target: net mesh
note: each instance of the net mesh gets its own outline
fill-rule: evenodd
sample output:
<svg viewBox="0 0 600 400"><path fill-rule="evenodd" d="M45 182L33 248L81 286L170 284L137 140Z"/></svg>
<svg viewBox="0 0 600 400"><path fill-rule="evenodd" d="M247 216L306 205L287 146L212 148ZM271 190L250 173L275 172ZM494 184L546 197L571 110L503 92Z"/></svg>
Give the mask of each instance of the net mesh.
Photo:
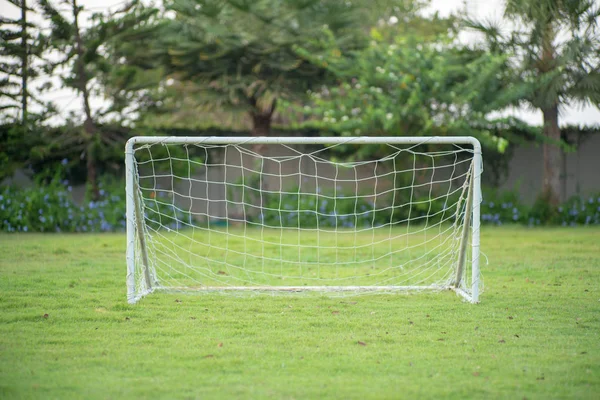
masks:
<svg viewBox="0 0 600 400"><path fill-rule="evenodd" d="M466 210L473 165L473 150L454 145L317 145L177 144L163 142L134 146L134 193L136 197L135 270L136 299L151 290L290 292L313 290L343 294L371 292L392 292L409 289L441 289L456 285L469 293L471 249L468 242L463 272L456 276L464 236ZM364 160L360 152L375 155Z"/></svg>

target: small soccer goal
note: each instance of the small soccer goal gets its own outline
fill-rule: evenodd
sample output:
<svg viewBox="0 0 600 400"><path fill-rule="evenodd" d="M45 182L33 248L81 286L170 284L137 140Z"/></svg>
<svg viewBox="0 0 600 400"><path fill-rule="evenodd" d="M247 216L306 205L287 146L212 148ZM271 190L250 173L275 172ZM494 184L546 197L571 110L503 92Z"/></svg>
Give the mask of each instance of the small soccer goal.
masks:
<svg viewBox="0 0 600 400"><path fill-rule="evenodd" d="M133 137L126 145L127 237L127 297L131 304L153 291L256 293L287 293L318 292L335 295L453 290L471 303L478 302L481 289L479 262L481 148L477 139L465 137Z"/></svg>

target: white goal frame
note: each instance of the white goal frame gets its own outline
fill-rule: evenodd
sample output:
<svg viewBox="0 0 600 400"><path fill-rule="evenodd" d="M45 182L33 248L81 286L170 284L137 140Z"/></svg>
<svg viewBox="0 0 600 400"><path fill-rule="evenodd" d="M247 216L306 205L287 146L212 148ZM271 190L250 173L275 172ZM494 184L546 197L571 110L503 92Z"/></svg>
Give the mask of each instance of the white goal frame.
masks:
<svg viewBox="0 0 600 400"><path fill-rule="evenodd" d="M136 176L137 170L135 156L135 145L167 144L172 145L301 145L374 144L405 145L440 144L472 147L472 171L465 201L464 225L461 235L460 249L456 271L456 279L445 287L435 286L302 286L238 286L200 287L197 291L273 291L296 292L305 291L338 292L354 291L383 292L409 290L435 290L446 289L454 291L470 303L478 303L480 292L480 219L482 155L480 142L476 138L464 136L456 137L187 137L137 136L128 140L125 149L126 183L126 223L127 245L126 253L127 273L127 297L129 303L134 304L143 296L157 289L152 285L148 267L149 263L144 236L144 217L138 218L141 212ZM470 263L471 271L470 292L462 289L459 284L467 262L469 242L471 247ZM136 293L136 258L141 261L146 284L145 293ZM136 249L141 253L136 255Z"/></svg>

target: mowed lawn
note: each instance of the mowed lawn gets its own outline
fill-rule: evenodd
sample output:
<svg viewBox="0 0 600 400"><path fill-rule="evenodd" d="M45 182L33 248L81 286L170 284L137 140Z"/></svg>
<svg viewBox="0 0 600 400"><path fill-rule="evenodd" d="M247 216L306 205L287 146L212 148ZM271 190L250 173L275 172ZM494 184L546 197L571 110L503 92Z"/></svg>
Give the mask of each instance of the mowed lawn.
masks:
<svg viewBox="0 0 600 400"><path fill-rule="evenodd" d="M125 303L125 236L121 234L91 235L0 235L0 398L78 398L199 398L351 399L418 398L549 398L600 399L600 228L537 229L483 227L482 248L490 263L481 258L485 290L478 305L467 304L451 292L398 295L373 295L333 298L314 295L242 296L219 294L151 294L135 306Z"/></svg>

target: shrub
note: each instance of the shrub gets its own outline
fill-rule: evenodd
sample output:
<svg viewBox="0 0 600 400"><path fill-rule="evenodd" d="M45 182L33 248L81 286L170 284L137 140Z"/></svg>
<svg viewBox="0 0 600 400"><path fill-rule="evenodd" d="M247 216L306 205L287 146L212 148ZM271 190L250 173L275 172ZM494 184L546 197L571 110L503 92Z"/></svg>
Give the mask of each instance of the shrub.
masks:
<svg viewBox="0 0 600 400"><path fill-rule="evenodd" d="M393 222L404 223L410 217L411 224L434 224L442 220L453 221L453 215L448 214L447 204L454 204L456 199L447 199L443 197L436 199L422 198L407 202L405 198L397 203L408 204L402 207L386 205L391 199L375 201L370 197L345 196L338 192L335 200L333 194L305 194L292 191L281 193L263 193L262 199L246 197L246 215L248 220L274 227L327 228L364 228L381 226ZM126 226L126 209L123 181L105 178L100 181L100 198L96 201L86 200L79 205L71 197L72 188L68 180L62 179L59 170L50 181L39 181L31 188L5 187L0 192L0 231L9 232L96 232L123 231ZM516 223L532 226L546 224L569 226L584 225L600 225L600 194L586 198L574 197L556 209L538 200L531 208L520 202L518 191L485 190L481 210L481 223L497 225ZM145 214L149 217L149 228L154 230L161 227L174 230L184 229L193 223L199 225L200 221L192 221L192 215L176 206L171 191L160 191L156 193L145 193ZM262 210L255 206L262 202Z"/></svg>
<svg viewBox="0 0 600 400"><path fill-rule="evenodd" d="M101 232L121 230L125 229L125 203L124 196L112 193L104 188L100 189L101 198L97 201L86 201L80 205L74 202L70 193L72 189L68 180L61 180L57 173L48 183L38 182L33 186L29 188L5 187L0 194L0 219L3 232Z"/></svg>
<svg viewBox="0 0 600 400"><path fill-rule="evenodd" d="M499 225L510 223L519 223L531 226L540 225L559 225L566 226L589 225L600 225L600 193L595 195L584 198L579 196L574 196L566 202L558 207L554 207L541 196L532 206L527 206L520 202L518 191L507 191L501 192L494 190L485 190L484 195L484 200L481 205L481 223Z"/></svg>
<svg viewBox="0 0 600 400"><path fill-rule="evenodd" d="M110 232L126 230L126 207L125 190L123 181L108 177L104 177L99 184L100 199L93 201L87 195L82 204L76 204L71 195L72 188L69 181L62 179L59 170L49 182L39 181L29 188L5 187L0 193L0 230L7 232ZM161 197L145 201L145 213L155 221L149 224L150 229L158 229L161 225L169 229L185 228L185 223L191 221L191 215L175 206L172 195L161 192Z"/></svg>
<svg viewBox="0 0 600 400"><path fill-rule="evenodd" d="M573 197L564 204L557 208L557 222L564 226L587 225L596 225L600 224L600 193L598 194L587 198L577 197Z"/></svg>
<svg viewBox="0 0 600 400"><path fill-rule="evenodd" d="M502 191L486 189L483 194L483 200L481 204L481 219L482 223L487 224L500 225L508 223L519 223L540 224L541 221L535 219L530 221L529 217L530 211L529 207L522 204L520 197L517 191Z"/></svg>

